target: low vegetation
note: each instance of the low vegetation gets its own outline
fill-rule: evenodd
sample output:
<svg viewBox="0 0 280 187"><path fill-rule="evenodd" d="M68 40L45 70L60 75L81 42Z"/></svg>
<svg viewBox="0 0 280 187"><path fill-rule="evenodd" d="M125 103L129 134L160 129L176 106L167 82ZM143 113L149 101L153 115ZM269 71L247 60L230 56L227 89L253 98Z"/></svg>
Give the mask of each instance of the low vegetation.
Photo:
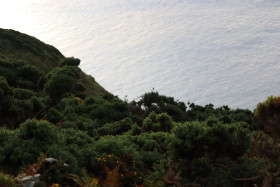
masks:
<svg viewBox="0 0 280 187"><path fill-rule="evenodd" d="M106 91L95 82L93 78L83 73L79 67L80 60L73 57L66 58L57 50L53 47L45 44L34 38L11 30L0 29L0 172L0 186L14 186L18 185L39 186L233 186L274 186L280 183L280 138L279 118L280 101L279 97L270 96L265 102L259 104L254 112L246 109L231 109L226 106L216 108L211 104L202 106L191 103L184 103L158 93L153 90L142 95L139 100L130 102L124 101Z"/></svg>

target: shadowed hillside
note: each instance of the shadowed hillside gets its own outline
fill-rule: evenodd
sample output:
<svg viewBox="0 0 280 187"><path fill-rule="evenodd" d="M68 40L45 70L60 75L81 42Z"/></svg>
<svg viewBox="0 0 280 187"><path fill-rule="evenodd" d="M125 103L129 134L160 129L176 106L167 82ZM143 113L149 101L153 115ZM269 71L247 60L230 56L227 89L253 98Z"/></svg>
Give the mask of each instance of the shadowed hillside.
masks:
<svg viewBox="0 0 280 187"><path fill-rule="evenodd" d="M50 45L46 44L39 40L34 37L13 30L7 29L0 29L0 59L9 60L22 61L38 68L41 72L46 73L50 72L53 68L58 67L60 63L65 57L54 47ZM85 89L79 94L84 95L97 95L102 94L106 92L94 79L93 77L82 72L80 79L78 81Z"/></svg>
<svg viewBox="0 0 280 187"><path fill-rule="evenodd" d="M80 60L73 57L65 57L55 48L27 35L15 31L0 29L0 187L23 186L61 186L86 187L109 186L116 187L120 186L157 187L173 186L220 187L241 187L253 186L272 187L280 184L280 97L272 96L258 105L254 112L247 109L231 109L227 106L216 108L211 104L202 106L191 103L186 104L177 100L172 97L164 96L153 90L140 96L138 101L124 101L103 89L91 76L87 75L79 68Z"/></svg>

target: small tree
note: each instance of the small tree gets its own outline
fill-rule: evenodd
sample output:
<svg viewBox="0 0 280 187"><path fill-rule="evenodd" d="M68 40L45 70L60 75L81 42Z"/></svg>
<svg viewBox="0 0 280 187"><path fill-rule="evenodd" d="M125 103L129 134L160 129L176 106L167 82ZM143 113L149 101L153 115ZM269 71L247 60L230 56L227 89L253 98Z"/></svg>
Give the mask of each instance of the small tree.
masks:
<svg viewBox="0 0 280 187"><path fill-rule="evenodd" d="M63 74L54 74L56 75L52 76L50 80L46 83L45 88L45 92L49 97L52 101L53 100L61 99L65 94L70 92L74 87L74 79L70 76Z"/></svg>
<svg viewBox="0 0 280 187"><path fill-rule="evenodd" d="M62 68L56 68L51 72L48 75L48 81L45 85L45 92L49 97L52 101L53 100L61 99L65 94L70 92L75 86L75 79L79 78L80 73L80 69L76 67L64 67Z"/></svg>
<svg viewBox="0 0 280 187"><path fill-rule="evenodd" d="M66 66L68 67L56 68L53 70L47 75L48 79L47 83L45 85L44 91L49 98L50 100L48 106L47 106L36 114L37 117L39 117L44 113L48 111L53 105L57 103L75 88L75 79L78 79L80 75L80 69L76 67Z"/></svg>

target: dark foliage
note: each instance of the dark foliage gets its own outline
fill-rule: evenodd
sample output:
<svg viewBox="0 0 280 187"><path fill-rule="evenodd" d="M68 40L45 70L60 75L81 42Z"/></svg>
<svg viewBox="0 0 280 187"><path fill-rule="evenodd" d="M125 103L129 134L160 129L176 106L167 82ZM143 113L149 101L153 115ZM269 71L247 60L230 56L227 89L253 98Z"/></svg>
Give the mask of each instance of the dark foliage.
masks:
<svg viewBox="0 0 280 187"><path fill-rule="evenodd" d="M80 59L78 59L73 57L69 57L64 59L63 59L61 63L60 62L60 67L67 66L79 66L80 64Z"/></svg>
<svg viewBox="0 0 280 187"><path fill-rule="evenodd" d="M85 75L78 67L81 61L73 57L65 58L55 49L40 42L34 38L30 38L17 32L0 29L0 162L0 168L4 173L0 178L8 174L16 176L22 171L34 178L35 174L40 173L40 183L49 186L58 183L63 186L93 186L97 184L102 186L213 186L231 186L276 185L280 180L279 155L280 119L279 115L280 101L279 97L270 97L264 102L259 104L253 114L249 109L231 109L226 106L216 108L211 104L202 106L191 103L186 104L171 97L162 95L154 91L143 94L138 101L127 102L100 88L92 77ZM56 161L56 165L46 161L46 155ZM21 54L25 58L18 58ZM30 59L31 63L27 64Z"/></svg>

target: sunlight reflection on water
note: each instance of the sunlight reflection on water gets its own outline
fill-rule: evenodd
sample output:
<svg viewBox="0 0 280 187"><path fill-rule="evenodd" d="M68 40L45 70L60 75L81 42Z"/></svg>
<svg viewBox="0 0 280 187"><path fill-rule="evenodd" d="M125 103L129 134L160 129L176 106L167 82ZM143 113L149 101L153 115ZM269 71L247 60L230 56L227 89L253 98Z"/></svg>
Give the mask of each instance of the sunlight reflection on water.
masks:
<svg viewBox="0 0 280 187"><path fill-rule="evenodd" d="M272 94L279 95L280 67L280 1L262 0L257 1L249 0L230 0L226 1L218 0L206 0L202 1L180 0L169 1L165 0L109 0L97 1L83 0L61 1L41 0L13 0L4 2L0 8L0 27L14 29L36 37L43 41L56 47L66 56L74 56L82 60L81 67L85 72L94 76L97 81L108 90L122 98L127 95L130 100L154 88L162 94L169 95L186 102L190 101L199 104L207 104L211 102L216 106L227 105L231 107L237 107L253 109L257 103Z"/></svg>

